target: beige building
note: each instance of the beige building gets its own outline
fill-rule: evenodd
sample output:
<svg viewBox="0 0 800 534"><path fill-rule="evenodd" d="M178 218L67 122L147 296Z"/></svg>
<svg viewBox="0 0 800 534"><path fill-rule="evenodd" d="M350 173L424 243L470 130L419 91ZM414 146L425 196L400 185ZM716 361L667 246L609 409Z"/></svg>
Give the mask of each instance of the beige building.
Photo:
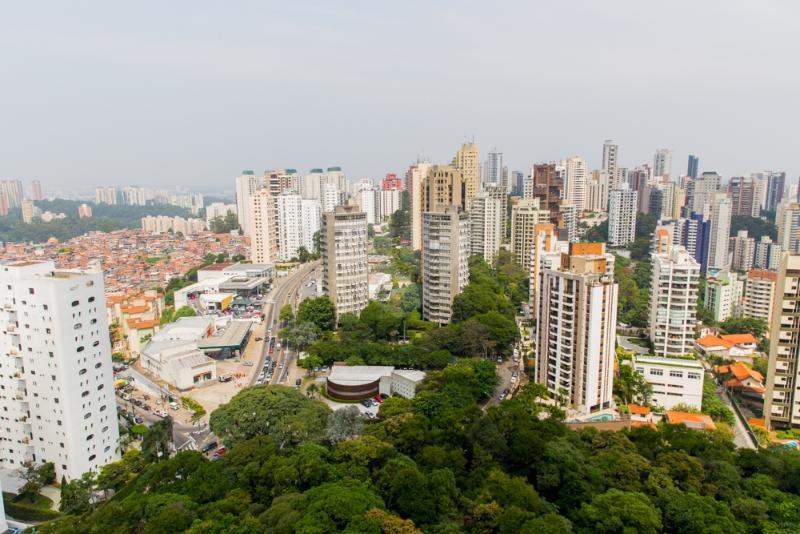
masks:
<svg viewBox="0 0 800 534"><path fill-rule="evenodd" d="M466 209L465 196L465 185L461 172L453 166L445 165L432 165L427 167L427 172L423 178L420 188L419 211L419 217L413 219L413 228L412 233L418 234L420 241L420 251L422 246L422 221L424 212L443 212L451 205L459 206L462 210ZM416 207L412 215L416 212Z"/></svg>
<svg viewBox="0 0 800 534"><path fill-rule="evenodd" d="M765 320L768 328L771 326L776 284L778 279L778 273L773 271L759 270L751 270L747 274L743 312L743 316L757 318Z"/></svg>
<svg viewBox="0 0 800 534"><path fill-rule="evenodd" d="M250 198L250 208L248 214L248 218L251 228L250 236L251 244L251 261L259 264L264 263L268 264L275 263L278 259L277 222L276 198L265 188L259 188Z"/></svg>
<svg viewBox="0 0 800 534"><path fill-rule="evenodd" d="M422 288L422 313L424 319L441 324L450 323L453 300L469 282L470 226L469 215L456 206L450 206L440 212L423 212L423 225L421 266Z"/></svg>
<svg viewBox="0 0 800 534"><path fill-rule="evenodd" d="M540 209L539 198L521 198L512 206L511 221L511 249L518 263L519 263L527 273L531 267L531 253L536 236L536 229L537 225L550 222L550 214L548 210Z"/></svg>
<svg viewBox="0 0 800 534"><path fill-rule="evenodd" d="M474 198L478 192L480 187L480 173L479 152L478 145L474 143L464 143L458 151L452 163L462 174L465 186L465 201L468 202Z"/></svg>
<svg viewBox="0 0 800 534"><path fill-rule="evenodd" d="M330 297L336 308L337 316L347 313L359 314L367 305L369 296L367 250L368 243L366 214L349 205L336 206L334 211L322 213L321 244L323 275L323 292Z"/></svg>
<svg viewBox="0 0 800 534"><path fill-rule="evenodd" d="M613 407L612 391L615 357L615 335L618 295L618 286L613 279L613 255L606 254L604 243L570 244L570 253L563 255L561 263L542 270L537 328L536 381L545 386L554 397L565 397L570 407L579 413L585 414Z"/></svg>
<svg viewBox="0 0 800 534"><path fill-rule="evenodd" d="M424 182L432 165L426 162L422 162L411 166L408 172L407 177L408 187L410 191L412 232L412 250L421 250L421 242L423 203L423 192Z"/></svg>
<svg viewBox="0 0 800 534"><path fill-rule="evenodd" d="M776 295L774 300L771 327L769 360L765 398L764 412L767 428L771 429L795 427L800 427L800 389L798 385L800 378L800 339L797 334L800 329L800 255L791 255L785 252L782 257L776 283Z"/></svg>

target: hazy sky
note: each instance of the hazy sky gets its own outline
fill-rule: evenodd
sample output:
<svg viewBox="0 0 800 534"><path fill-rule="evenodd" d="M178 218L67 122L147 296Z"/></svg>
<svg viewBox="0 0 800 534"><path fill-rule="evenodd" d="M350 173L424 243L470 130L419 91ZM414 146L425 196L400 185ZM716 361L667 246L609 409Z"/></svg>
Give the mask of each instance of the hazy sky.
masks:
<svg viewBox="0 0 800 534"><path fill-rule="evenodd" d="M41 179L47 192L73 185L82 189L99 184L183 185L206 189L229 189L240 170L341 165L352 180L403 171L419 155L447 164L462 140L475 138L483 154L496 145L512 169L528 170L534 161L553 160L576 154L587 158L592 168L599 166L603 140L611 137L619 143L622 166L651 162L656 147L674 148L673 173L685 173L687 153L699 154L702 170L717 170L727 177L770 168L787 171L793 182L800 173L800 2L737 0L669 1L364 2L298 1L232 2L7 2L0 17L0 179Z"/></svg>

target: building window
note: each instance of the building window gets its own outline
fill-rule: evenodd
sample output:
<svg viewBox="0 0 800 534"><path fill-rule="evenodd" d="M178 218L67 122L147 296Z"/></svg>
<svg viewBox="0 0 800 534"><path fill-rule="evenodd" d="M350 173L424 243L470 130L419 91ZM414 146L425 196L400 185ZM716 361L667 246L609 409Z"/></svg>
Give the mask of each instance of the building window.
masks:
<svg viewBox="0 0 800 534"><path fill-rule="evenodd" d="M700 373L693 372L689 372L687 376L690 379L696 380L701 378L701 377Z"/></svg>
<svg viewBox="0 0 800 534"><path fill-rule="evenodd" d="M674 370L670 370L669 375L671 377L683 378L683 372L681 371Z"/></svg>
<svg viewBox="0 0 800 534"><path fill-rule="evenodd" d="M652 368L649 370L649 374L655 376L661 376L663 375L663 371L662 369L658 369Z"/></svg>

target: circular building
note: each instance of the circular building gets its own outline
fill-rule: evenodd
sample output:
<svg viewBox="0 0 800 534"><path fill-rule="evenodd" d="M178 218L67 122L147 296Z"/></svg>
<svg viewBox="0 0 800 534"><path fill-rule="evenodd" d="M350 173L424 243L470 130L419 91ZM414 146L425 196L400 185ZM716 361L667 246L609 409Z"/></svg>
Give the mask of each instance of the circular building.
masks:
<svg viewBox="0 0 800 534"><path fill-rule="evenodd" d="M345 401L355 401L370 398L382 393L389 394L391 389L391 376L394 368L390 366L355 366L335 365L327 379L326 390L329 397Z"/></svg>

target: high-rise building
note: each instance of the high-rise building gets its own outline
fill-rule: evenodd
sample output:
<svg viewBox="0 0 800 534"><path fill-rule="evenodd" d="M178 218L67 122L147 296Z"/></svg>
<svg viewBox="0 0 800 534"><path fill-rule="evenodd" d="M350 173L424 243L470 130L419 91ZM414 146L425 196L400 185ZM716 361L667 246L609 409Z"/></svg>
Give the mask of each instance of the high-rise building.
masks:
<svg viewBox="0 0 800 534"><path fill-rule="evenodd" d="M278 224L278 259L281 261L290 261L297 256L299 247L303 244L302 237L302 226L306 223L302 218L302 197L297 193L288 190L276 196L276 204Z"/></svg>
<svg viewBox="0 0 800 534"><path fill-rule="evenodd" d="M716 193L708 199L710 205L709 218L711 221L711 228L708 255L708 268L713 269L723 269L728 268L729 264L728 252L731 218L731 202L729 197L724 193Z"/></svg>
<svg viewBox="0 0 800 534"><path fill-rule="evenodd" d="M603 145L602 164L601 169L607 173L605 174L609 177L610 183L609 187L612 189L618 189L619 184L618 161L618 145L613 142L613 140L606 140Z"/></svg>
<svg viewBox="0 0 800 534"><path fill-rule="evenodd" d="M30 224L35 216L36 217L42 215L38 207L36 207L33 201L29 199L23 199L21 203L21 213L22 221L26 224Z"/></svg>
<svg viewBox="0 0 800 534"><path fill-rule="evenodd" d="M377 197L378 203L377 207L378 213L377 217L381 221L385 221L389 219L389 217L402 208L403 196L403 191L396 189L390 189L386 190L381 190L377 192Z"/></svg>
<svg viewBox="0 0 800 534"><path fill-rule="evenodd" d="M119 458L118 441L119 437L110 345L106 312L103 273L98 264L84 271L56 269L54 262L24 262L3 264L0 288L0 329L5 333L0 338L0 352L5 355L0 383L0 404L3 416L3 438L0 442L0 468L17 471L26 460L39 464L52 461L56 470L56 478L76 479L90 471L98 472L102 466Z"/></svg>
<svg viewBox="0 0 800 534"><path fill-rule="evenodd" d="M301 201L301 218L302 222L301 233L301 246L305 247L308 252L315 252L317 247L315 240L315 235L321 230L321 209L319 201L314 199L307 199L303 198Z"/></svg>
<svg viewBox="0 0 800 534"><path fill-rule="evenodd" d="M219 217L224 219L229 213L235 215L237 211L235 204L228 204L221 202L215 202L205 206L206 212L206 220L209 224L215 218Z"/></svg>
<svg viewBox="0 0 800 534"><path fill-rule="evenodd" d="M776 285L778 278L778 273L775 271L759 270L751 270L747 274L744 299L743 315L747 317L765 320L769 330L771 326Z"/></svg>
<svg viewBox="0 0 800 534"><path fill-rule="evenodd" d="M117 188L113 186L101 187L96 187L95 192L95 204L102 204L115 205L118 203L117 194Z"/></svg>
<svg viewBox="0 0 800 534"><path fill-rule="evenodd" d="M24 198L24 194L22 182L19 180L7 180L5 181L0 181L0 192L4 192L8 202L8 208L16 208L21 206L21 203Z"/></svg>
<svg viewBox="0 0 800 534"><path fill-rule="evenodd" d="M785 172L776 173L771 171L767 176L766 197L764 209L767 211L774 212L783 199L786 186L786 176Z"/></svg>
<svg viewBox="0 0 800 534"><path fill-rule="evenodd" d="M536 236L536 226L550 221L549 212L541 208L538 198L530 199L519 199L512 207L511 218L511 250L517 263L528 273L531 267L531 252Z"/></svg>
<svg viewBox="0 0 800 534"><path fill-rule="evenodd" d="M650 338L654 346L654 353L658 356L673 356L686 354L692 350L696 317L700 271L700 265L682 246L671 246L666 252L652 254L653 267L651 286L649 328Z"/></svg>
<svg viewBox="0 0 800 534"><path fill-rule="evenodd" d="M278 219L276 203L276 198L265 188L256 189L249 197L250 208L247 212L246 217L250 225L251 259L253 263L270 264L275 263L278 259Z"/></svg>
<svg viewBox="0 0 800 534"><path fill-rule="evenodd" d="M800 382L800 337L796 334L800 328L800 256L784 253L778 272L770 331L770 346L764 409L764 413L767 429L776 429L800 426L800 390L797 386Z"/></svg>
<svg viewBox="0 0 800 534"><path fill-rule="evenodd" d="M488 185L485 189L490 198L500 201L503 207L501 210L501 223L500 236L501 242L505 240L509 229L508 226L508 197L507 190L502 186L496 186Z"/></svg>
<svg viewBox="0 0 800 534"><path fill-rule="evenodd" d="M423 245L421 257L422 297L422 316L426 320L442 324L450 323L453 300L469 282L470 224L469 215L456 206L449 206L442 212L423 212Z"/></svg>
<svg viewBox="0 0 800 534"><path fill-rule="evenodd" d="M531 172L530 189L530 194L527 190L523 196L526 198L539 198L541 208L548 210L550 214L550 222L555 225L558 225L559 219L560 208L564 191L564 181L558 174L555 164L535 164Z"/></svg>
<svg viewBox="0 0 800 534"><path fill-rule="evenodd" d="M84 203L79 206L78 211L78 216L80 219L87 218L92 218L92 208L88 204Z"/></svg>
<svg viewBox="0 0 800 534"><path fill-rule="evenodd" d="M777 206L776 220L776 224L778 228L777 241L782 251L792 254L800 253L800 203L783 201Z"/></svg>
<svg viewBox="0 0 800 534"><path fill-rule="evenodd" d="M755 255L755 240L748 236L748 230L739 230L736 236L730 238L730 243L729 247L732 252L732 259L731 268L736 271L742 272L746 272L752 269Z"/></svg>
<svg viewBox="0 0 800 534"><path fill-rule="evenodd" d="M464 202L467 202L474 198L480 188L480 176L479 154L478 145L474 143L464 143L458 151L453 161L453 166L459 170L464 183L464 192L463 194Z"/></svg>
<svg viewBox="0 0 800 534"><path fill-rule="evenodd" d="M261 178L256 176L252 170L244 170L242 174L235 179L235 188L237 212L237 216L240 227L245 235L252 236L252 231L249 206L250 207L253 197L257 190L262 184Z"/></svg>
<svg viewBox="0 0 800 534"><path fill-rule="evenodd" d="M392 173L387 173L384 178L381 182L381 190L394 190L403 191L403 186L402 181L396 174Z"/></svg>
<svg viewBox="0 0 800 534"><path fill-rule="evenodd" d="M688 157L687 174L690 177L695 179L698 177L699 167L699 157L690 154Z"/></svg>
<svg viewBox="0 0 800 534"><path fill-rule="evenodd" d="M497 252L500 248L504 235L502 223L503 219L502 215L505 210L505 203L501 200L491 197L489 193L484 191L479 193L470 203L469 212L471 245L470 250L470 255L480 255L491 265Z"/></svg>
<svg viewBox="0 0 800 534"><path fill-rule="evenodd" d="M465 183L460 171L453 166L443 165L427 165L427 174L423 177L420 189L420 205L419 218L414 220L414 224L417 228L417 233L420 237L420 248L422 245L421 241L422 231L422 215L426 212L443 212L447 207L454 205L466 210L465 197ZM416 207L412 212L416 213Z"/></svg>
<svg viewBox="0 0 800 534"><path fill-rule="evenodd" d="M357 190L355 197L355 203L361 211L365 212L368 224L374 224L380 220L380 198L376 189L371 181L368 181L356 184Z"/></svg>
<svg viewBox="0 0 800 534"><path fill-rule="evenodd" d="M503 173L503 152L498 152L496 148L487 154L487 158L484 165L482 180L484 187L489 184L493 184L497 186L504 186Z"/></svg>
<svg viewBox="0 0 800 534"><path fill-rule="evenodd" d="M782 251L780 245L772 242L771 238L764 234L756 244L753 265L757 269L773 270L777 271L779 264Z"/></svg>
<svg viewBox="0 0 800 534"><path fill-rule="evenodd" d="M560 264L561 253L568 253L569 244L564 241L559 241L555 226L550 223L537 224L534 230L535 238L531 253L529 285L529 303L531 313L534 319L538 316L539 303L541 294L539 290L541 279L541 272L547 267L556 268Z"/></svg>
<svg viewBox="0 0 800 534"><path fill-rule="evenodd" d="M584 414L613 407L612 388L615 358L614 353L618 295L618 287L613 278L613 255L605 253L603 243L573 244L558 266L544 268L541 273L540 302L537 325L536 382L543 384L554 398L563 397L573 409Z"/></svg>
<svg viewBox="0 0 800 534"><path fill-rule="evenodd" d="M672 150L670 149L663 148L657 150L654 156L653 171L653 177L662 177L671 178Z"/></svg>
<svg viewBox="0 0 800 534"><path fill-rule="evenodd" d="M565 169L564 194L564 199L575 206L579 212L585 209L587 189L587 171L585 159L577 156L573 156L561 162L561 164Z"/></svg>
<svg viewBox="0 0 800 534"><path fill-rule="evenodd" d="M325 182L321 184L320 195L321 208L323 212L329 212L334 211L335 207L344 204L346 193L343 191L335 184Z"/></svg>
<svg viewBox="0 0 800 534"><path fill-rule="evenodd" d="M629 189L628 184L621 184L619 189L612 190L610 195L608 221L608 242L611 247L623 247L635 240L637 196L637 192Z"/></svg>
<svg viewBox="0 0 800 534"><path fill-rule="evenodd" d="M329 296L336 308L337 318L346 313L359 314L367 305L369 296L368 277L367 246L368 241L366 215L351 205L339 205L332 211L324 212L322 216L321 241L321 249L323 276L323 292Z"/></svg>
<svg viewBox="0 0 800 534"><path fill-rule="evenodd" d="M284 192L299 192L298 175L296 169L276 169L274 170L268 170L264 171L263 184L269 190L272 195L276 197Z"/></svg>
<svg viewBox="0 0 800 534"><path fill-rule="evenodd" d="M308 174L302 175L299 180L299 191L302 197L306 199L320 199L320 192L321 184L324 180L324 171L320 168L315 168L310 170Z"/></svg>
<svg viewBox="0 0 800 534"><path fill-rule="evenodd" d="M705 307L709 309L712 313L715 321L720 322L740 313L743 283L736 274L726 270L710 272L707 277L704 298Z"/></svg>
<svg viewBox="0 0 800 534"><path fill-rule="evenodd" d="M30 196L31 200L38 201L42 200L43 198L41 182L38 180L33 180L31 183L31 192Z"/></svg>
<svg viewBox="0 0 800 534"><path fill-rule="evenodd" d="M714 194L719 190L721 182L721 176L715 172L704 172L699 178L689 181L687 185L686 214L697 213L702 213L708 216L708 213L704 212L709 202L708 197Z"/></svg>
<svg viewBox="0 0 800 534"><path fill-rule="evenodd" d="M418 162L412 165L407 173L407 187L410 192L410 196L411 204L410 208L412 231L412 250L421 250L422 242L421 243L422 223L423 201L425 182L432 165L427 162Z"/></svg>
<svg viewBox="0 0 800 534"><path fill-rule="evenodd" d="M576 243L579 239L579 209L573 204L562 203L560 207L558 226L559 239L568 241L570 243Z"/></svg>
<svg viewBox="0 0 800 534"><path fill-rule="evenodd" d="M520 171L512 171L512 175L510 180L513 186L512 194L516 196L523 196L525 189L525 174Z"/></svg>
<svg viewBox="0 0 800 534"><path fill-rule="evenodd" d="M732 216L740 216L757 217L760 215L759 188L759 183L752 177L731 177L728 186L728 194L731 198L732 212Z"/></svg>
<svg viewBox="0 0 800 534"><path fill-rule="evenodd" d="M606 171L595 170L591 172L586 184L585 200L584 209L593 212L607 212L608 208L609 192L609 180Z"/></svg>

